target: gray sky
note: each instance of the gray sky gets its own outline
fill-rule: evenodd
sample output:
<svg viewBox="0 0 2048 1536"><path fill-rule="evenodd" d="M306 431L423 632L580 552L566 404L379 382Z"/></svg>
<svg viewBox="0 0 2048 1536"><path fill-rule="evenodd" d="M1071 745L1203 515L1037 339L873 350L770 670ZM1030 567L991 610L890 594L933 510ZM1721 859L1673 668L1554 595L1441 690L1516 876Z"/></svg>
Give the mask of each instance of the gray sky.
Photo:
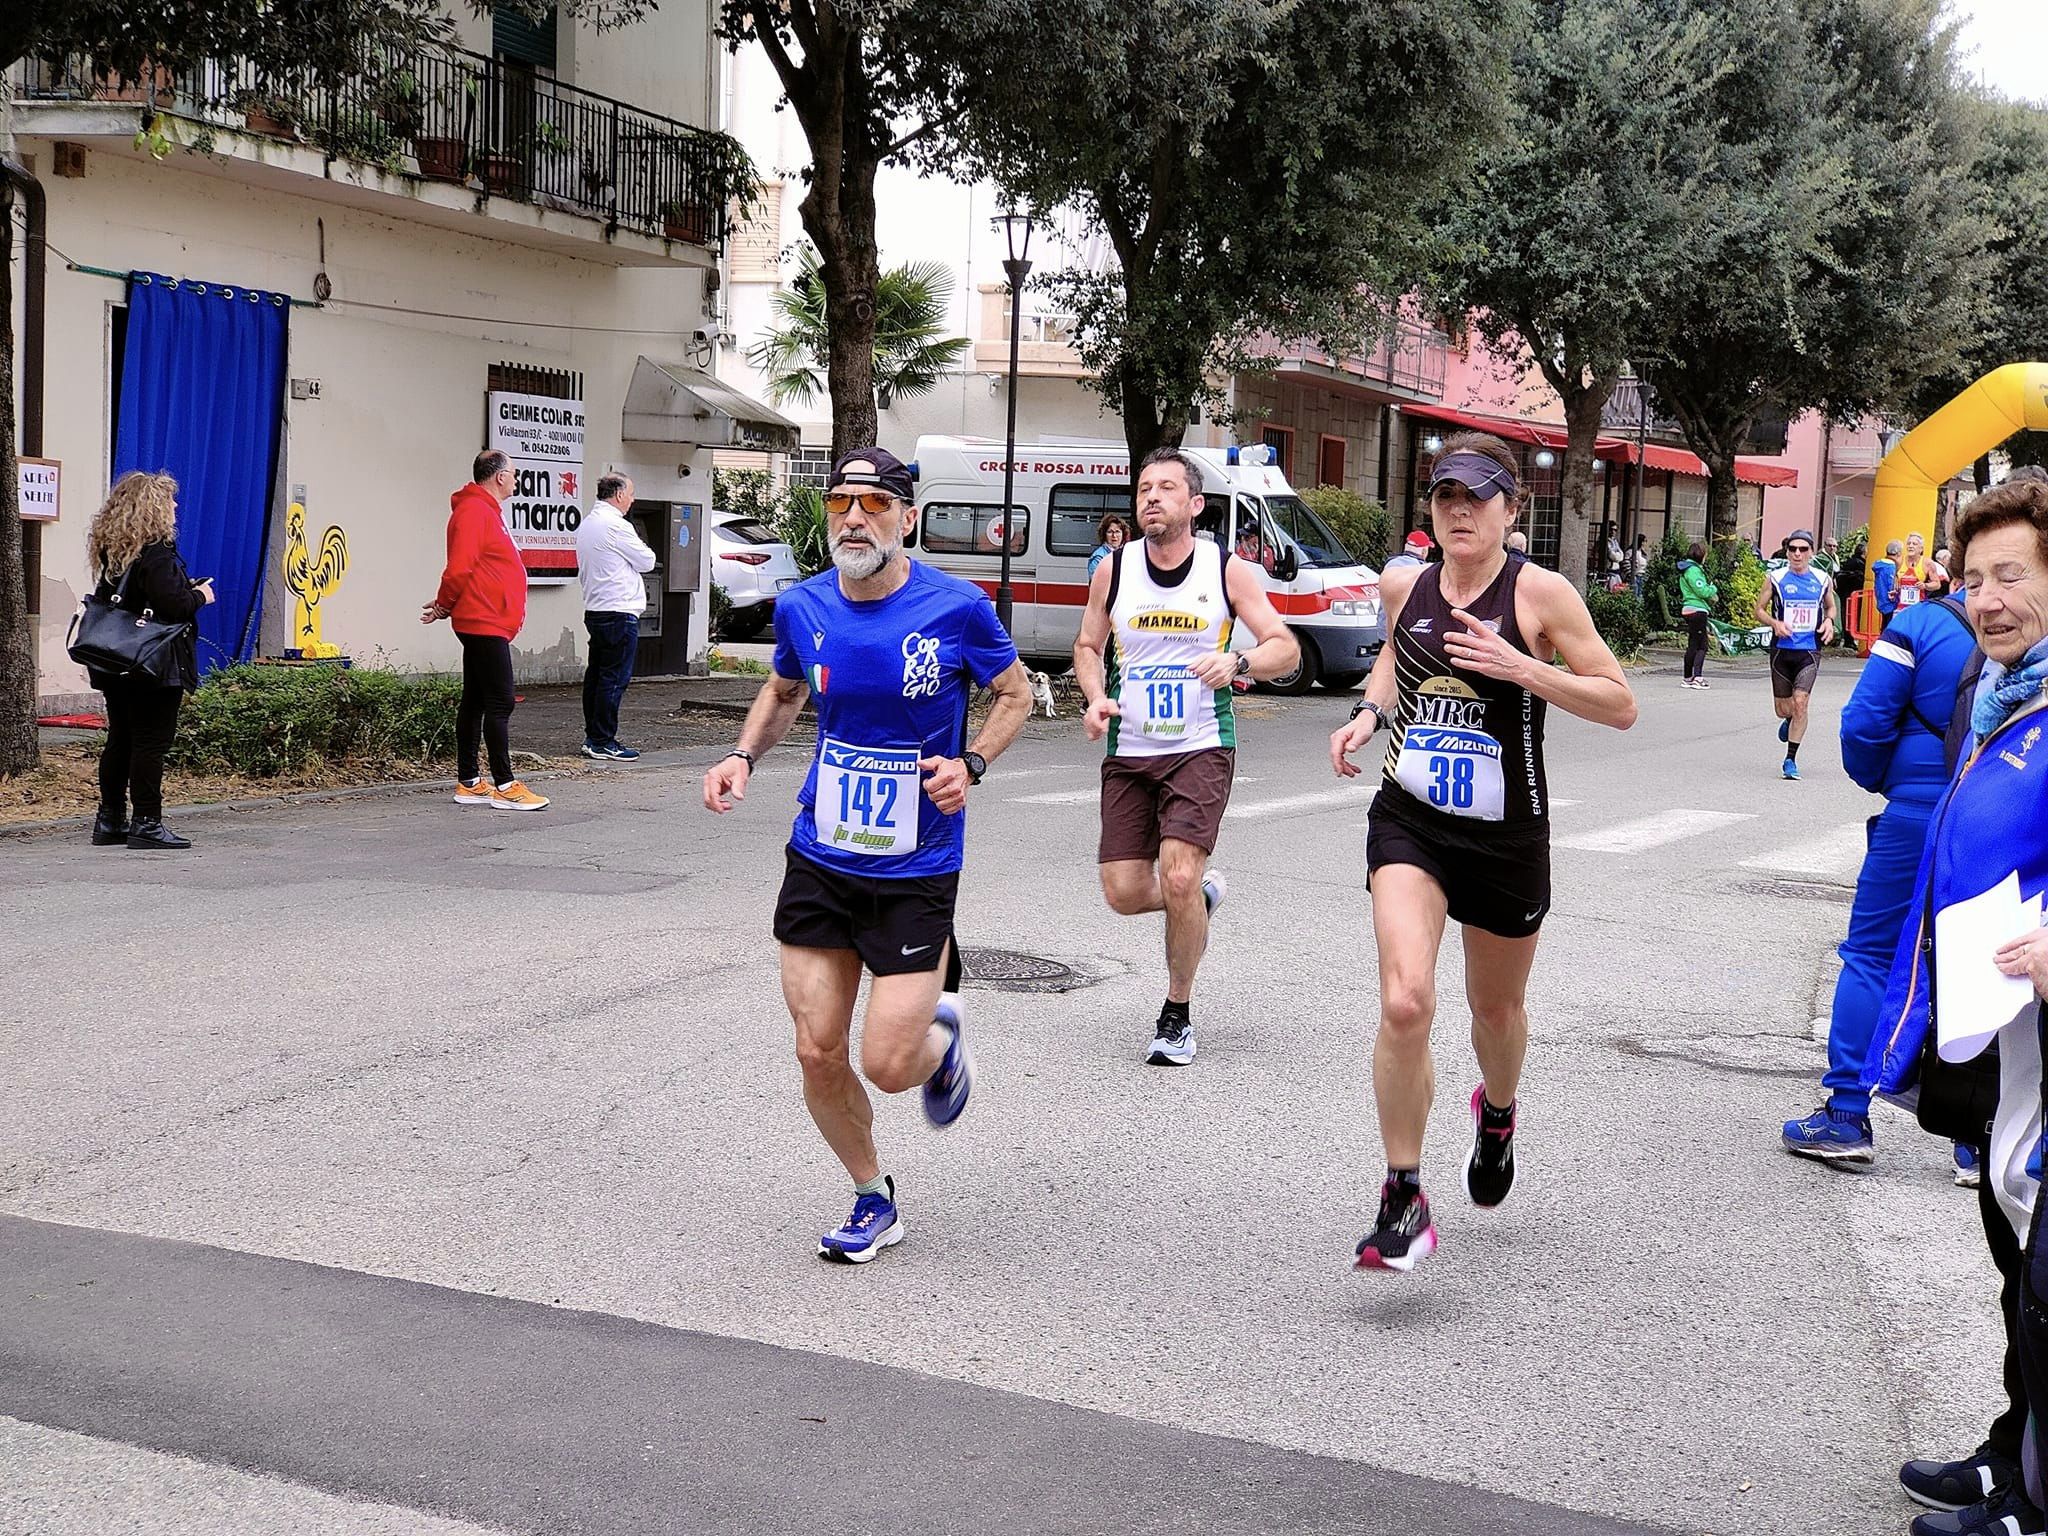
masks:
<svg viewBox="0 0 2048 1536"><path fill-rule="evenodd" d="M1952 12L1961 26L1959 49L1965 70L2008 97L2048 104L2048 0L1952 0Z"/></svg>

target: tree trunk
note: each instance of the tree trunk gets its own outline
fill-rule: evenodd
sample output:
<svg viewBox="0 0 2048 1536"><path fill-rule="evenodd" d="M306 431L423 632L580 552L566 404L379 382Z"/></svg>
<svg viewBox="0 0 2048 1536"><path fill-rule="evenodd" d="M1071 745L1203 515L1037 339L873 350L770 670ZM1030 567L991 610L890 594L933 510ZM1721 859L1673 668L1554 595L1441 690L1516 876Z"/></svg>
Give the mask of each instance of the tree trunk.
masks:
<svg viewBox="0 0 2048 1536"><path fill-rule="evenodd" d="M1739 507L1733 453L1717 453L1711 456L1704 456L1709 472L1708 497L1708 523L1713 539L1717 541L1734 537L1738 534Z"/></svg>
<svg viewBox="0 0 2048 1536"><path fill-rule="evenodd" d="M13 335L11 241L14 200L12 186L0 178L0 775L24 772L38 765L38 749L35 720L37 675L25 584L23 527L19 516L16 434L15 352ZM9 136L0 133L0 151L12 144Z"/></svg>
<svg viewBox="0 0 2048 1536"><path fill-rule="evenodd" d="M1156 449L1165 446L1178 446L1185 434L1185 416L1176 424L1164 418L1152 393L1150 382L1127 367L1119 384L1123 423L1129 458L1130 480L1134 489L1143 459Z"/></svg>
<svg viewBox="0 0 2048 1536"><path fill-rule="evenodd" d="M1575 587L1584 588L1588 572L1595 448L1605 407L1619 379L1618 373L1595 376L1590 384L1569 391L1564 397L1567 431L1567 442L1562 471L1562 499L1557 568Z"/></svg>
<svg viewBox="0 0 2048 1536"><path fill-rule="evenodd" d="M1987 453L1977 457L1972 466L1973 480L1979 495L1989 489L1991 482L1991 457Z"/></svg>

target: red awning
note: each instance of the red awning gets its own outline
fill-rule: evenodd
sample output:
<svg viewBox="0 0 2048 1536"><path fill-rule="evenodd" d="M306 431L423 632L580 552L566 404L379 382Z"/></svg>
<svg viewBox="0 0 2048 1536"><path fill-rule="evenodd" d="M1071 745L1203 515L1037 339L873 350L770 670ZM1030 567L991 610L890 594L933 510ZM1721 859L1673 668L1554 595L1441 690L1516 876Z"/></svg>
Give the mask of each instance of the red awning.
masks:
<svg viewBox="0 0 2048 1536"><path fill-rule="evenodd" d="M1491 433L1507 440L1562 450L1568 441L1563 425L1496 416L1438 405L1403 403L1399 408L1406 414ZM1649 442L1642 457L1647 468L1705 480L1709 474L1703 460L1686 449ZM1738 456L1734 469L1739 482L1768 486L1794 486L1799 482L1796 468ZM1603 436L1596 439L1595 456L1612 463L1635 464L1638 446L1631 438Z"/></svg>

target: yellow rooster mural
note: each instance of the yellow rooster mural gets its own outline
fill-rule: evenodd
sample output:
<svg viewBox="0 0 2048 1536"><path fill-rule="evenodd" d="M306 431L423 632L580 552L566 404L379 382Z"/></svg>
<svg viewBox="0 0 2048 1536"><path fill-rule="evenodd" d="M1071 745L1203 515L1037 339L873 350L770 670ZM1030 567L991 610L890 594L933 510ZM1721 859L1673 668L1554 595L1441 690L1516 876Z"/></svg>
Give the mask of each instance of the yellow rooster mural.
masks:
<svg viewBox="0 0 2048 1536"><path fill-rule="evenodd" d="M338 587L349 563L346 535L339 526L329 527L321 538L317 560L307 541L305 507L294 501L288 508L283 571L285 585L295 596L294 626L295 648L305 658L332 658L341 655L340 647L321 641L319 603Z"/></svg>

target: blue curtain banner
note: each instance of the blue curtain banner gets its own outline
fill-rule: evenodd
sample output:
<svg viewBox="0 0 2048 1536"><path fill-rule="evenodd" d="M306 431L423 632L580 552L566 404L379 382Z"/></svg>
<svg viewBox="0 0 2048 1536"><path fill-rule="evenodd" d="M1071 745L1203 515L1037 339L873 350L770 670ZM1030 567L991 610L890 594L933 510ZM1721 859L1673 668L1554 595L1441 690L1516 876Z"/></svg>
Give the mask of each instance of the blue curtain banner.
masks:
<svg viewBox="0 0 2048 1536"><path fill-rule="evenodd" d="M288 296L253 289L138 272L131 274L126 339L119 389L120 417L112 467L114 478L136 469L170 474L178 483L178 548L194 579L212 577L217 601L198 616L200 670L254 657L259 629L264 563L281 439L287 376Z"/></svg>

